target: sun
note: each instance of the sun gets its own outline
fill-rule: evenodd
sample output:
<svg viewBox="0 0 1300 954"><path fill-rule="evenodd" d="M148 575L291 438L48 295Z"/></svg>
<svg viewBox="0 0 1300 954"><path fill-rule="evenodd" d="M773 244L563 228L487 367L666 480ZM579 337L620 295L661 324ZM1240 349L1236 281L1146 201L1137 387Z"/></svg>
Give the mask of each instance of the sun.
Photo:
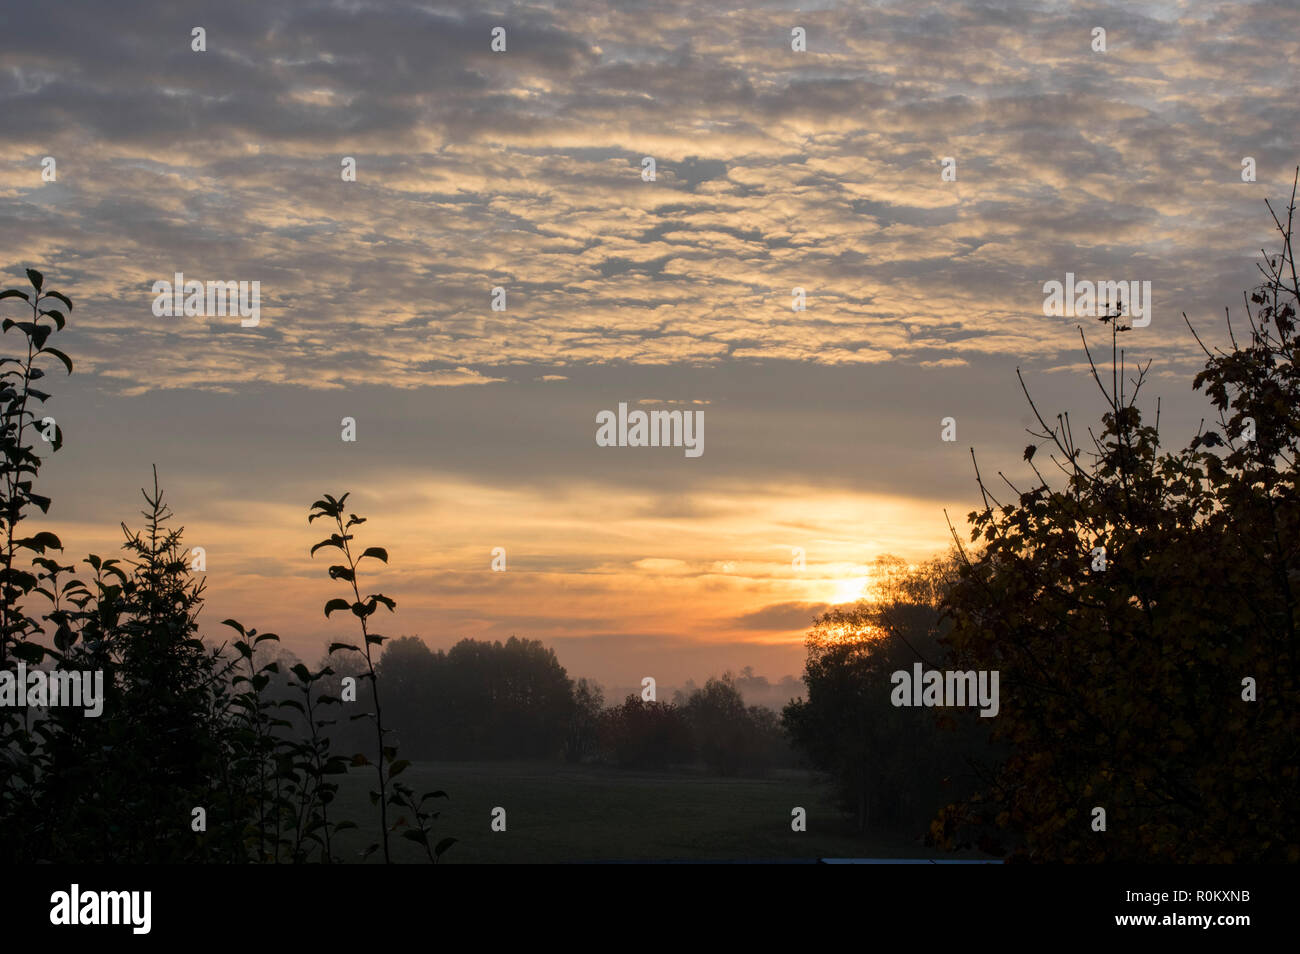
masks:
<svg viewBox="0 0 1300 954"><path fill-rule="evenodd" d="M840 580L834 583L833 595L830 601L833 604L854 603L865 597L865 588L869 577L863 576Z"/></svg>

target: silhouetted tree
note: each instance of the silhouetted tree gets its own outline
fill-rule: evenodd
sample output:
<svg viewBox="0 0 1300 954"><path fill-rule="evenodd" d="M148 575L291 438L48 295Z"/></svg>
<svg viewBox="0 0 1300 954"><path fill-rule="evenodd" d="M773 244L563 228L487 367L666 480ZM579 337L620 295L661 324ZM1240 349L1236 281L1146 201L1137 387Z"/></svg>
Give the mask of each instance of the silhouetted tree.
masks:
<svg viewBox="0 0 1300 954"><path fill-rule="evenodd" d="M1219 411L1219 428L1201 432L1180 452L1160 451L1159 414L1148 424L1137 403L1149 364L1132 369L1117 341L1129 330L1121 316L1110 316L1111 366L1101 373L1083 344L1107 410L1086 454L1066 413L1032 431L1066 477L1060 489L1049 484L1026 449L1036 482L1003 502L977 472L985 506L968 517L981 550L970 553L950 597L955 651L970 667L1000 670L1003 701L995 730L1012 748L1006 763L978 797L955 804L935 822L935 834L948 845L980 840L1017 858L1074 861L1300 861L1300 796L1295 741L1300 735L1296 631L1300 577L1300 506L1296 483L1300 438L1300 365L1296 360L1296 307L1300 297L1292 247L1294 194L1284 222L1276 216L1282 250L1265 258L1263 283L1245 304L1250 337L1240 342L1229 320L1231 350L1205 348L1206 366L1194 381ZM1105 810L1105 831L1098 830L1096 808Z"/></svg>
<svg viewBox="0 0 1300 954"><path fill-rule="evenodd" d="M192 576L182 529L174 528L155 473L141 532L124 525L126 559L87 557L88 579L47 554L63 549L55 534L16 532L32 505L46 512L51 502L32 489L42 461L31 442L35 431L57 451L63 434L48 416L36 427L36 408L50 396L33 385L45 375L38 359L51 356L72 370L72 361L47 340L64 327L73 303L59 292L45 290L42 273L28 269L33 291L0 291L0 300L21 299L32 309L31 321L3 320L3 330L19 329L26 337L26 358L0 357L0 670L10 676L19 664L70 687L102 686L97 713L93 703L26 706L25 679L19 704L0 707L0 857L23 862L333 861L332 836L350 824L330 819L328 810L346 766L329 748L327 710L341 700L321 691L335 675L327 665L313 672L276 645L278 637L226 619L239 638L211 649L198 636L203 582ZM432 801L447 795L440 791L417 795L396 777L408 765L386 744L370 647L383 641L366 624L378 604L394 606L382 593L360 598L348 531L363 518L341 519L344 499L317 502L313 515L335 517L340 531L313 549L337 545L348 563L330 568L332 577L350 582L358 601L331 600L325 612L347 608L362 621L364 676L372 682L384 851L391 831L399 829L435 862L455 839L431 843ZM26 603L34 595L48 601L49 610L38 619ZM389 803L404 814L390 827L384 818ZM388 560L382 548L370 548L360 556ZM30 569L16 559L25 551L33 555Z"/></svg>
<svg viewBox="0 0 1300 954"><path fill-rule="evenodd" d="M599 684L585 677L577 680L573 692L573 708L565 743L565 758L571 761L584 761L595 757L599 750L599 731L601 716L604 706L604 693Z"/></svg>
<svg viewBox="0 0 1300 954"><path fill-rule="evenodd" d="M665 768L671 765L691 762L694 757L690 728L680 709L670 703L643 701L639 695L629 694L622 705L606 709L602 715L600 730L600 749L617 766L641 768Z"/></svg>
<svg viewBox="0 0 1300 954"><path fill-rule="evenodd" d="M788 744L775 713L762 707L747 707L733 677L728 673L719 678L709 678L704 687L695 690L686 697L682 711L690 729L694 749L708 768L725 776L740 774L761 774L788 753Z"/></svg>
<svg viewBox="0 0 1300 954"><path fill-rule="evenodd" d="M430 670L432 677L421 704L417 705L435 742L428 757L458 759L551 758L561 755L573 712L572 684L553 651L538 641L512 637L503 643L463 639L445 653L435 653Z"/></svg>
<svg viewBox="0 0 1300 954"><path fill-rule="evenodd" d="M976 764L992 755L983 746L977 715L971 710L894 707L892 674L900 670L910 674L918 661L926 669L946 668L950 663L940 641L944 627L940 600L956 570L951 561L939 558L912 568L897 558L881 558L873 575L872 600L833 608L818 619L808 636L804 680L808 695L785 706L782 719L798 750L805 754L813 766L833 777L842 807L853 814L860 830L879 825L900 826L921 835L928 821L953 794L952 786L968 785Z"/></svg>

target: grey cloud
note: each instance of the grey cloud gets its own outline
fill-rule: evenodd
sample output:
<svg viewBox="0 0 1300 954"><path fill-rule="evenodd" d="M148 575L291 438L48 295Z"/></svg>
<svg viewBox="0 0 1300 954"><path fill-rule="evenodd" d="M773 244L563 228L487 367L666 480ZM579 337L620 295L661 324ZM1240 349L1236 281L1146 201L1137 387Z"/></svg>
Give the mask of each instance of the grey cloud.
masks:
<svg viewBox="0 0 1300 954"><path fill-rule="evenodd" d="M830 609L830 604L818 603L786 602L767 606L760 610L736 617L735 624L742 627L761 630L786 631L810 628L815 619Z"/></svg>

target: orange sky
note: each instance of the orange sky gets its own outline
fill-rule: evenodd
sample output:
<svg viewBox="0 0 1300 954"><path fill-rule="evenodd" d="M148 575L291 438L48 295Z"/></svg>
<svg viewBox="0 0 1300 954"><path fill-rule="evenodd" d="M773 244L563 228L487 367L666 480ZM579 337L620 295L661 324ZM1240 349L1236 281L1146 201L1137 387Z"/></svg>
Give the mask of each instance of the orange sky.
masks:
<svg viewBox="0 0 1300 954"><path fill-rule="evenodd" d="M799 672L807 624L823 605L851 601L863 593L872 559L885 552L921 558L944 547L943 514L936 504L882 495L829 494L819 488L794 486L740 488L733 494L701 495L692 502L708 516L657 516L652 495L612 494L594 485L574 485L566 495L537 494L524 487L508 492L463 482L429 480L350 497L368 522L358 529L360 545L386 545L390 566L367 561L364 592L378 590L398 600L398 613L378 630L389 635L418 634L436 648L463 638L538 637L555 648L573 676L591 675L610 685L634 685L647 673L671 685L749 666L774 679ZM208 600L203 613L211 636L225 616L281 635L285 646L314 662L326 641L351 635L346 617L325 621L320 608L339 586L327 579L328 549L308 557L309 546L327 535L320 522L308 527L304 508L284 506L228 507L219 519L184 520L187 539L206 548ZM52 522L51 529L88 552L109 552L119 541L105 527ZM283 555L275 576L252 570L267 553ZM491 571L491 550L505 548L507 570ZM796 569L794 547L804 548L804 569ZM593 520L592 501L599 499L601 513ZM683 654L679 642L698 644ZM862 537L845 531L864 527Z"/></svg>

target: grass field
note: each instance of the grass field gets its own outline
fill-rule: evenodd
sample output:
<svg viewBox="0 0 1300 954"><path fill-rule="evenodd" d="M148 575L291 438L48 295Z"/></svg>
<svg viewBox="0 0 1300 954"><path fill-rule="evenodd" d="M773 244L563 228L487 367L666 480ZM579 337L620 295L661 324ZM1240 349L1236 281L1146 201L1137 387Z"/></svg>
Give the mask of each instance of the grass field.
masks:
<svg viewBox="0 0 1300 954"><path fill-rule="evenodd" d="M735 779L667 773L639 772L542 762L474 763L414 763L400 776L418 792L443 789L451 798L437 800L443 815L435 823L435 841L449 835L459 839L443 858L443 863L564 862L659 860L783 860L828 857L954 857L934 853L910 838L860 837L832 804L832 792L806 772L784 772L765 779ZM343 782L331 816L356 820L361 830L341 833L338 854L353 862L365 845L378 840L378 812L367 795L374 782L373 769L353 769ZM427 861L421 847L399 836L393 838L394 861ZM807 810L807 832L791 831L791 809L798 806ZM491 811L497 805L506 809L507 831L490 831Z"/></svg>

